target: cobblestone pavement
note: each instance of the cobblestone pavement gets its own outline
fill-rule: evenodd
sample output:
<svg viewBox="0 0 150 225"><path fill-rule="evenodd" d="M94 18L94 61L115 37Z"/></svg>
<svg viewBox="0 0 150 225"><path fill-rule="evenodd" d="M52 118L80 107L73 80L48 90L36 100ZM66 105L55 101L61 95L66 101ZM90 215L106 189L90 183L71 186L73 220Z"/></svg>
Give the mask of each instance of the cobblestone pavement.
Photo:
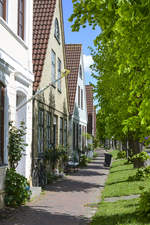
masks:
<svg viewBox="0 0 150 225"><path fill-rule="evenodd" d="M88 167L79 170L78 172L72 173L66 177L66 178L48 186L45 192L45 194L40 196L40 198L30 202L25 206L21 207L15 212L14 212L13 216L6 220L0 221L0 225L89 225L91 216L95 213L96 209L96 205L100 200L100 191L102 190L109 171L109 169L103 166L104 160L104 150L100 149L98 152L99 156L88 165Z"/></svg>

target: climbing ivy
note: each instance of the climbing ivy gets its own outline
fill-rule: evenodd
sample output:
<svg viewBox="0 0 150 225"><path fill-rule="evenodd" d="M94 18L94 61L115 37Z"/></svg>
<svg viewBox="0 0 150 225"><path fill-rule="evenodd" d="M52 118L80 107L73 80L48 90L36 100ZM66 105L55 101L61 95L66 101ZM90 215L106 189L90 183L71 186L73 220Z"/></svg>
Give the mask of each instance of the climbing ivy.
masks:
<svg viewBox="0 0 150 225"><path fill-rule="evenodd" d="M14 127L12 120L10 123L9 121L9 138L8 149L9 163L11 168L16 169L17 165L21 158L23 153L24 153L24 147L28 145L25 143L24 136L26 133L26 127L24 126L24 122L21 122L20 126L18 129L15 125Z"/></svg>

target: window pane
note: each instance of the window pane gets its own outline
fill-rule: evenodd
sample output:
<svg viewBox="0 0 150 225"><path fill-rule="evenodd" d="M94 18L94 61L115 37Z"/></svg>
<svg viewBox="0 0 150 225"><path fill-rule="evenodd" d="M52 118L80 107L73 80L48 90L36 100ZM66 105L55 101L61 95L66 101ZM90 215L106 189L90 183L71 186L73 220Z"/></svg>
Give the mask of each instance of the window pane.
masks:
<svg viewBox="0 0 150 225"><path fill-rule="evenodd" d="M18 0L18 34L23 40L24 38L24 0Z"/></svg>
<svg viewBox="0 0 150 225"><path fill-rule="evenodd" d="M68 145L67 144L67 120L64 120L64 146Z"/></svg>
<svg viewBox="0 0 150 225"><path fill-rule="evenodd" d="M52 49L51 56L51 69L52 77L52 81L53 83L55 79L55 75L56 63L56 55L54 51Z"/></svg>
<svg viewBox="0 0 150 225"><path fill-rule="evenodd" d="M81 80L82 78L82 67L80 65L80 72L79 70Z"/></svg>
<svg viewBox="0 0 150 225"><path fill-rule="evenodd" d="M83 89L81 89L81 109L83 109Z"/></svg>
<svg viewBox="0 0 150 225"><path fill-rule="evenodd" d="M58 78L62 77L61 76L61 61L58 57ZM59 80L58 83L58 90L62 91L61 90L61 80Z"/></svg>
<svg viewBox="0 0 150 225"><path fill-rule="evenodd" d="M20 12L19 15L19 25L21 25L22 27L23 23L23 16Z"/></svg>
<svg viewBox="0 0 150 225"><path fill-rule="evenodd" d="M57 18L55 20L55 30L54 34L57 40L60 41L60 37L59 24Z"/></svg>
<svg viewBox="0 0 150 225"><path fill-rule="evenodd" d="M0 2L0 17L3 17L3 5L1 1Z"/></svg>
<svg viewBox="0 0 150 225"><path fill-rule="evenodd" d="M3 88L2 84L0 84L0 164L4 163L3 162L3 157L4 145L3 147L4 139L4 86Z"/></svg>
<svg viewBox="0 0 150 225"><path fill-rule="evenodd" d="M23 9L23 0L19 0L19 11L21 11L22 13Z"/></svg>
<svg viewBox="0 0 150 225"><path fill-rule="evenodd" d="M60 118L60 127L62 130L63 126L63 120L64 119Z"/></svg>
<svg viewBox="0 0 150 225"><path fill-rule="evenodd" d="M49 112L47 112L47 149L51 148L50 147L51 140L50 133L50 125L51 117Z"/></svg>
<svg viewBox="0 0 150 225"><path fill-rule="evenodd" d="M80 86L78 86L78 105L80 108Z"/></svg>
<svg viewBox="0 0 150 225"><path fill-rule="evenodd" d="M63 142L63 118L60 118L60 143L62 146Z"/></svg>
<svg viewBox="0 0 150 225"><path fill-rule="evenodd" d="M43 114L44 116L44 111L40 109L39 108L38 119L38 152L43 152L43 148L44 138L44 119Z"/></svg>

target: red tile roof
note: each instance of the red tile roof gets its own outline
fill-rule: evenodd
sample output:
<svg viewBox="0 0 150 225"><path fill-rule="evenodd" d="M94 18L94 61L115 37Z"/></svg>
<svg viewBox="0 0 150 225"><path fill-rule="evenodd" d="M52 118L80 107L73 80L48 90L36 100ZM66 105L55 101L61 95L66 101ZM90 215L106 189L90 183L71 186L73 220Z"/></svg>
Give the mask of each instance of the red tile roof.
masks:
<svg viewBox="0 0 150 225"><path fill-rule="evenodd" d="M89 114L93 114L93 87L90 85L86 85L86 94L87 108L87 113Z"/></svg>
<svg viewBox="0 0 150 225"><path fill-rule="evenodd" d="M73 114L75 101L76 92L77 88L78 72L79 72L80 60L82 45L80 44L66 44L65 46L66 64L66 68L70 70L70 74L67 77L68 88L69 102L69 113L72 114Z"/></svg>
<svg viewBox="0 0 150 225"><path fill-rule="evenodd" d="M33 70L35 77L35 79L33 85L33 89L36 90L37 90L38 87L41 79L44 62L47 48L49 38L52 22L56 4L56 0L33 0Z"/></svg>
<svg viewBox="0 0 150 225"><path fill-rule="evenodd" d="M86 85L86 97L87 105L88 121L88 129L89 133L90 133L94 136L96 137L96 108L93 104L94 99L93 96L93 87L90 85Z"/></svg>

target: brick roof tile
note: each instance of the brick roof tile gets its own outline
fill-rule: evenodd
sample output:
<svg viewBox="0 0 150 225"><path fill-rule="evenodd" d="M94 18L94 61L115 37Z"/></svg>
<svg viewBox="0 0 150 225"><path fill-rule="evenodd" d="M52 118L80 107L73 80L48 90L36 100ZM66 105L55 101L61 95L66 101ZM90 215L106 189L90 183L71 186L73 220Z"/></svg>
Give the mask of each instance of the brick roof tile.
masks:
<svg viewBox="0 0 150 225"><path fill-rule="evenodd" d="M35 89L36 91L38 87L41 79L43 68L46 52L49 38L51 27L55 9L56 4L56 0L33 0L33 71L35 75L35 80L33 84L34 91Z"/></svg>
<svg viewBox="0 0 150 225"><path fill-rule="evenodd" d="M94 108L93 103L93 87L90 85L86 85L86 94L87 108L87 113L89 114L93 114L93 106Z"/></svg>
<svg viewBox="0 0 150 225"><path fill-rule="evenodd" d="M73 114L75 101L75 98L77 86L78 75L80 63L80 59L82 46L81 44L66 44L65 46L66 64L67 69L71 70L70 71L70 73L67 77L68 90L69 100L69 113L72 114Z"/></svg>

